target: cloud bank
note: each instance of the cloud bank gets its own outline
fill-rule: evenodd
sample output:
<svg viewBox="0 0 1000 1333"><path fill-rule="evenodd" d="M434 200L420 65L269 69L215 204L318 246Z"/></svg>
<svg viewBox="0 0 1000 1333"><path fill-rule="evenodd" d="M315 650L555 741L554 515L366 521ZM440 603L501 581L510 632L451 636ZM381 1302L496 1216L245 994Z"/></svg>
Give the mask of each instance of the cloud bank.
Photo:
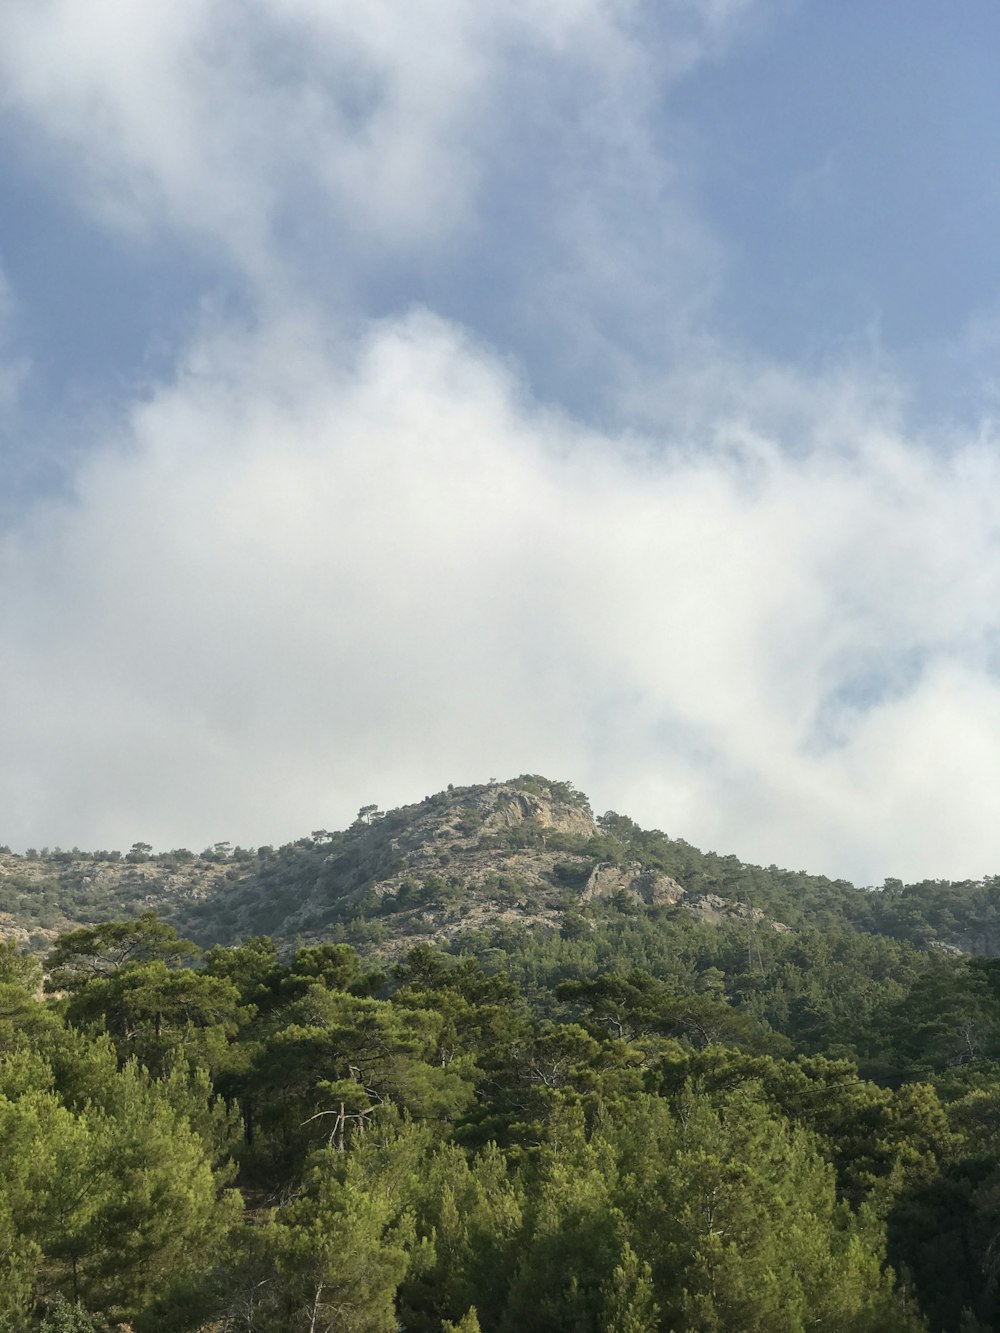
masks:
<svg viewBox="0 0 1000 1333"><path fill-rule="evenodd" d="M757 432L751 414L717 422L714 439L696 452L632 437L605 437L533 402L497 356L425 311L373 325L359 345L335 346L309 321L205 337L173 384L133 412L115 443L93 457L79 477L75 504L42 506L5 547L3 801L9 824L33 842L120 843L125 829L159 844L280 838L348 819L362 798L395 804L446 784L528 770L568 775L596 798L695 842L847 874L938 874L987 870L995 846L988 814L1000 774L992 733L1000 715L995 666L1000 549L990 496L1000 477L989 440L940 454L901 438L888 423L858 417L837 449L819 422L795 452Z"/></svg>

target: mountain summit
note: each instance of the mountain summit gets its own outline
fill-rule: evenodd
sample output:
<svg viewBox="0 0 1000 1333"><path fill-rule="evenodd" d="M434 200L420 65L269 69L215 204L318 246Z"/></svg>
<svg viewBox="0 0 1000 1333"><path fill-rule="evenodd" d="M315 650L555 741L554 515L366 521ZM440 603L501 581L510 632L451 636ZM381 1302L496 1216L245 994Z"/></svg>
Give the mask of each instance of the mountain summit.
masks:
<svg viewBox="0 0 1000 1333"><path fill-rule="evenodd" d="M977 954L1000 953L1000 881L888 883L880 892L796 871L745 864L735 856L706 852L612 811L596 818L586 797L567 782L526 774L513 779L447 789L391 811L366 803L348 829L319 829L284 846L247 849L220 842L198 853L183 848L157 854L142 842L125 852L33 851L23 856L0 850L0 934L44 953L57 933L76 926L153 911L202 945L226 944L264 933L281 942L335 940L392 958L418 943L524 928L582 936L600 914L675 913L715 926L737 925L752 952L756 928L781 932L832 926Z"/></svg>
<svg viewBox="0 0 1000 1333"><path fill-rule="evenodd" d="M198 854L183 849L157 854L140 842L126 852L42 851L22 856L0 852L0 932L42 949L61 929L152 909L203 944L231 941L264 932L280 939L338 938L394 955L418 942L507 925L560 929L583 908L598 901L658 907L679 904L706 918L763 913L746 903L707 892L698 875L677 878L684 855L670 873L661 854L650 856L649 836L697 858L693 848L642 832L627 818L611 813L596 820L587 798L570 784L526 774L514 779L449 789L389 812L364 804L351 827L335 833L320 829L283 847L248 850L220 842Z"/></svg>

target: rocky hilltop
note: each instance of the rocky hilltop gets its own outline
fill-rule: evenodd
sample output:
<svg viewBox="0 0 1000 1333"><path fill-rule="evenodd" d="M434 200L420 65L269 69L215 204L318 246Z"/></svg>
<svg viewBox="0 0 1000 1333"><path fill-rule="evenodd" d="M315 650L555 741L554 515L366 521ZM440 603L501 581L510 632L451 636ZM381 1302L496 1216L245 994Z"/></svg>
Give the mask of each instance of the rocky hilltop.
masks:
<svg viewBox="0 0 1000 1333"><path fill-rule="evenodd" d="M509 781L449 789L387 813L365 805L351 827L339 832L317 831L281 848L240 849L221 843L198 854L183 849L157 855L140 843L126 853L43 852L23 857L0 851L0 933L42 951L56 934L78 925L153 910L202 943L227 942L265 932L285 941L336 937L391 956L421 941L515 925L557 930L579 925L594 908L676 908L715 922L737 918L770 924L764 913L736 893L721 897L700 871L668 870L622 834L642 832L620 815L595 819L587 798L569 784L526 775Z"/></svg>
<svg viewBox="0 0 1000 1333"><path fill-rule="evenodd" d="M348 829L315 831L284 846L247 849L219 843L198 853L182 849L157 854L140 842L124 853L45 850L21 856L0 848L0 933L42 954L57 934L77 926L154 911L204 946L268 934L283 944L332 939L392 958L416 943L476 934L478 947L494 947L483 936L526 927L582 939L598 920L662 914L715 927L737 927L744 951L753 954L755 932L842 928L971 953L1000 953L1000 876L973 882L926 881L912 886L889 880L878 892L802 872L745 864L734 856L705 852L611 811L596 818L586 797L570 784L526 774L508 781L452 788L388 812L366 804Z"/></svg>

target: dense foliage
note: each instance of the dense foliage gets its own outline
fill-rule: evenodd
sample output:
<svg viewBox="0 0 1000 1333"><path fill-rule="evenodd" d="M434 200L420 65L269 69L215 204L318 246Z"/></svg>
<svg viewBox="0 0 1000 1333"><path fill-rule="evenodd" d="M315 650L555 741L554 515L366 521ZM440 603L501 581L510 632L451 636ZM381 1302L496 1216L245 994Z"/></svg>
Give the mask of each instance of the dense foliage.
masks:
<svg viewBox="0 0 1000 1333"><path fill-rule="evenodd" d="M95 920L46 943L44 965L9 942L0 947L0 1333L357 1331L780 1333L1000 1330L1000 964L990 943L1000 884L885 886L879 892L703 852L611 813L595 823L572 787L520 778L521 815L500 820L479 789L462 789L386 815L366 805L350 830L316 833L285 848L154 855L147 845L89 865L82 853L37 853L57 917ZM684 901L645 902L623 889L600 899L581 893L599 866L671 877ZM144 909L167 873L180 885L167 921ZM528 797L551 803L536 818Z"/></svg>
<svg viewBox="0 0 1000 1333"><path fill-rule="evenodd" d="M449 953L420 946L384 975L344 944L302 946L284 959L264 936L200 955L152 914L64 935L46 961L51 1000L37 999L38 965L8 944L0 958L0 1329L307 1330L737 1330L929 1330L1000 1328L994 1269L1000 1218L1000 1029L1000 964L917 951L910 945L808 932L772 936L750 953L735 928L713 930L669 911L607 914L584 937L514 933L457 943ZM858 1073L858 1056L892 1072L877 1082Z"/></svg>

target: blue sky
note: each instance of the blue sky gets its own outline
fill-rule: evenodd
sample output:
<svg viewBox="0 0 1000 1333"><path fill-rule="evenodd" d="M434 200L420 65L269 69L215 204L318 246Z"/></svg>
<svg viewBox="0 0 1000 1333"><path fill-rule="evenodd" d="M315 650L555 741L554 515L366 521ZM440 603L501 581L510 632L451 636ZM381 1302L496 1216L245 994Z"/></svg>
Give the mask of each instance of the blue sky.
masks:
<svg viewBox="0 0 1000 1333"><path fill-rule="evenodd" d="M871 334L911 372L950 342L964 339L970 319L995 315L1000 272L995 236L1000 218L1000 166L995 151L1000 102L994 59L1000 37L1000 12L987 3L948 7L929 3L870 5L850 1L834 6L799 4L725 61L707 64L678 92L677 105L697 126L705 162L705 196L731 261L721 308L733 334L782 359L836 355L843 344ZM949 408L947 384L937 382L942 399L927 406Z"/></svg>
<svg viewBox="0 0 1000 1333"><path fill-rule="evenodd" d="M1000 21L995 5L801 0L564 0L548 5L470 0L269 0L250 16L232 0L138 9L119 0L10 0L0 24L0 735L4 840L12 845L269 843L348 820L363 800L396 805L448 784L531 770L572 779L595 800L706 847L855 878L983 875L998 869L998 690L997 356L1000 351L1000 89L994 76Z"/></svg>

